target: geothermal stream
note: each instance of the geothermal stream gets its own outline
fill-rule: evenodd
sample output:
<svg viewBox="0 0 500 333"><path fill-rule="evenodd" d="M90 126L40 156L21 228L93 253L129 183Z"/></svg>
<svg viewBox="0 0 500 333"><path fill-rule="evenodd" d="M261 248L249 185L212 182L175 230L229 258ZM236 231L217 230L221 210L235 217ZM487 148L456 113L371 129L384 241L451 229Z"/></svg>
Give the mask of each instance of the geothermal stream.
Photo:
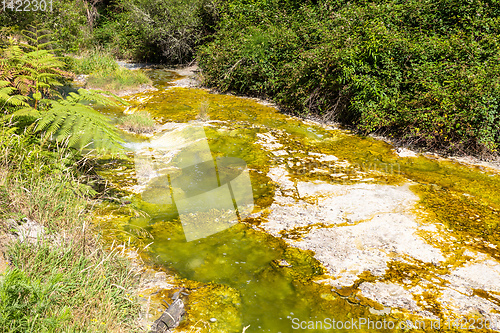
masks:
<svg viewBox="0 0 500 333"><path fill-rule="evenodd" d="M405 150L399 152L383 141L353 135L343 130L281 114L274 108L252 99L210 93L203 89L184 87L186 80L167 70L146 70L159 90L144 92L127 97L130 104L125 113L148 111L160 125L154 136L126 135L127 158L101 160L100 172L111 184L118 200L104 203L96 211L96 220L110 244L123 244L130 256L145 263L143 290L138 293L146 307L144 321L151 324L177 296L186 304L186 314L175 332L242 332L246 327L246 332L323 332L329 329L390 332L413 328L418 331L454 331L469 329L483 331L500 330L500 265L499 236L500 180L496 169L462 164L432 155L417 155ZM124 109L100 110L115 120L124 115Z"/></svg>

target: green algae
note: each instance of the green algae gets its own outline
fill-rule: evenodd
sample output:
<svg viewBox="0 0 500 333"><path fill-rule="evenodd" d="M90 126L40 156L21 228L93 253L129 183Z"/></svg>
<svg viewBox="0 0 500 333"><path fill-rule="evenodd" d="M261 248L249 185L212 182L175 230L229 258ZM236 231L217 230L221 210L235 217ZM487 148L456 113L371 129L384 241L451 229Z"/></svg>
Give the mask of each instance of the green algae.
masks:
<svg viewBox="0 0 500 333"><path fill-rule="evenodd" d="M455 239L453 242L457 248L468 248L488 254L497 259L500 259L500 252L498 251L500 243L500 210L492 206L490 202L461 193L434 186L414 186L414 190L421 198L420 204L428 214L424 218L425 220L443 224ZM457 252L456 248L449 252Z"/></svg>
<svg viewBox="0 0 500 333"><path fill-rule="evenodd" d="M304 158L310 152L329 154L350 162L356 168L365 171L374 171L384 175L376 175L382 183L395 184L409 179L422 183L433 184L486 199L496 206L500 206L500 180L493 174L478 167L465 166L455 162L440 160L433 160L422 156L415 158L399 158L393 151L393 146L372 138L351 135L339 130L327 129L319 124L304 123L299 119L280 114L276 109L261 104L254 100L227 95L217 95L201 89L174 88L163 91L143 93L150 98L144 103L140 103L139 108L145 109L163 121L186 122L195 120L203 106L208 104L208 119L231 123L229 134L221 137L231 137L232 152L241 148L240 155L261 166L270 165L265 161L264 154L255 159L258 150L247 143L256 141L256 127L266 131L270 129L283 131L287 133L280 142L288 149L296 151L294 158ZM212 145L217 146L216 140L222 136L212 136ZM327 181L327 176L316 176Z"/></svg>
<svg viewBox="0 0 500 333"><path fill-rule="evenodd" d="M294 158L303 161L311 152L334 155L341 160L347 161L353 165L345 170L347 175L353 174L355 169L374 174L366 177L374 178L377 183L397 184L409 179L422 183L434 184L460 192L467 193L487 200L500 208L500 180L493 174L479 168L466 166L453 162L422 157L412 158L399 158L393 151L393 146L372 138L350 135L338 130L326 129L318 124L308 124L297 119L280 114L276 109L260 104L256 101L233 96L212 94L205 90L197 89L175 88L147 94L152 97L145 103L140 104L139 108L146 110L164 121L185 122L195 120L203 105L209 103L208 119L231 123L230 129L225 129L229 135L221 135L223 130L208 130L208 137L212 138L211 145L221 147L220 152L229 151L244 158L247 162L264 167L272 163L273 157L264 152L259 153L254 144L257 132L267 132L271 129L287 132L279 141L289 150L295 151ZM330 175L314 174L303 172L296 170L292 170L293 175L304 180L319 180L334 181ZM335 164L323 163L326 168L335 168ZM226 141L230 139L231 143L217 143L218 140Z"/></svg>
<svg viewBox="0 0 500 333"><path fill-rule="evenodd" d="M182 78L183 77L179 75L175 72L166 70L150 69L143 69L142 71L154 82L154 86L159 89L163 89L168 87L172 85L172 81Z"/></svg>
<svg viewBox="0 0 500 333"><path fill-rule="evenodd" d="M135 95L129 99L135 110L147 110L160 122L206 122L205 132L214 158L220 156L238 157L246 161L250 171L256 210L263 214L245 220L249 224L257 224L264 220L274 199L275 185L267 175L271 167L284 163L293 182L321 180L329 183L354 184L364 181L394 185L412 181L422 184L411 189L421 197L422 221L441 224L444 232L451 230L456 239L431 239L431 233L420 232L424 239L442 249L448 260L441 264L429 264L406 258L397 258L389 262L384 276L376 277L366 271L352 287L338 290L312 282L322 278L324 270L310 253L287 247L284 242L240 224L205 239L186 243L174 205L159 205L145 202L140 195L126 194L131 205L110 204L99 212L107 239L128 242L137 247L149 246L147 255L153 262L190 281L197 281L204 285L188 297L188 318L183 327L203 327L202 331L237 332L250 323L249 332L290 332L292 318L320 320L330 316L342 320L358 317L396 319L414 318L405 313L376 316L369 309L383 310L383 306L359 295L356 288L363 282L396 282L408 288L424 284L428 290L414 296L417 305L443 319L441 304L437 300L440 294L439 288L447 282L441 277L472 258L463 255L464 246L499 258L497 245L499 240L498 217L500 181L495 173L439 159L398 157L389 144L367 137L362 137L283 115L271 107L260 104L256 101L233 96L212 94L202 89L174 88ZM101 174L119 187L126 188L134 185L133 163L129 160L103 161ZM257 143L259 134L271 133L288 155L276 156ZM285 238L299 239L313 227L309 226L282 233ZM334 155L338 160L321 161L313 154ZM486 299L495 297L478 289L475 294ZM156 74L153 70L150 75L158 75L160 81L168 79L168 74ZM157 87L164 88L169 84L164 82ZM120 116L115 109L109 115ZM276 264L283 260L290 265ZM209 318L217 318L216 323L210 322Z"/></svg>
<svg viewBox="0 0 500 333"><path fill-rule="evenodd" d="M323 266L312 257L313 253L289 247L281 240L239 224L229 229L202 240L190 242L185 242L181 225L178 220L163 221L157 217L130 215L129 220L134 222L126 223L126 214L139 210L136 206L140 201L135 201L129 206L124 207L114 203L107 203L97 213L106 236L109 231L114 234L110 239L117 240L139 248L154 241L148 248L147 256L152 265L165 267L170 273L183 278L189 294L186 298L188 314L182 327L193 329L200 326L207 332L241 332L242 326L251 325L247 332L289 332L294 317L302 320L332 318L339 320L362 317L376 319L365 304L340 297L327 286L314 283L313 280L320 278L324 275ZM155 296L169 302L170 293L160 293ZM275 264L277 260L285 260L290 266L284 267ZM134 238L134 229L144 230L140 237ZM117 234L117 228L122 228L122 236ZM209 318L216 318L216 323L211 322ZM111 230L106 229L106 222ZM305 330L312 333L316 330Z"/></svg>
<svg viewBox="0 0 500 333"><path fill-rule="evenodd" d="M179 329L186 329L201 328L206 332L238 332L242 328L241 315L241 305L242 303L240 293L235 289L223 284L218 284L210 283L205 285L189 295L186 304L186 309L187 315L186 320L182 322Z"/></svg>

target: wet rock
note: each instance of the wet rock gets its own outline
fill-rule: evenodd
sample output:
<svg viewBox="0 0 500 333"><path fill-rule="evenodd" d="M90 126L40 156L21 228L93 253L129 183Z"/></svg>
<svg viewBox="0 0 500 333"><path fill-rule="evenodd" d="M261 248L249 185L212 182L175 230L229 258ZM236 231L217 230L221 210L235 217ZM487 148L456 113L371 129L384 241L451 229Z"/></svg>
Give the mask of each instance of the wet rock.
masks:
<svg viewBox="0 0 500 333"><path fill-rule="evenodd" d="M276 266L281 267L292 267L292 265L285 260L283 259L276 259L278 260L273 260L273 262Z"/></svg>
<svg viewBox="0 0 500 333"><path fill-rule="evenodd" d="M185 68L171 69L176 73L182 77L172 82L170 86L174 87L192 88L200 86L200 82L197 76L199 69L197 65L192 66L184 67Z"/></svg>
<svg viewBox="0 0 500 333"><path fill-rule="evenodd" d="M398 284L389 282L370 283L364 282L358 287L363 296L376 301L389 307L402 308L412 311L418 311L419 309L416 301L412 299L412 294Z"/></svg>
<svg viewBox="0 0 500 333"><path fill-rule="evenodd" d="M398 156L401 157L418 157L417 153L406 148L397 148L395 151Z"/></svg>
<svg viewBox="0 0 500 333"><path fill-rule="evenodd" d="M270 150L279 149L283 147L283 144L279 143L278 139L275 137L270 133L258 133L255 135L259 138L256 142L256 143L262 145L266 150ZM286 155L286 150L285 153Z"/></svg>
<svg viewBox="0 0 500 333"><path fill-rule="evenodd" d="M142 69L149 68L154 68L155 66L154 64L146 63L137 63L122 61L117 61L117 64L120 66L130 70Z"/></svg>

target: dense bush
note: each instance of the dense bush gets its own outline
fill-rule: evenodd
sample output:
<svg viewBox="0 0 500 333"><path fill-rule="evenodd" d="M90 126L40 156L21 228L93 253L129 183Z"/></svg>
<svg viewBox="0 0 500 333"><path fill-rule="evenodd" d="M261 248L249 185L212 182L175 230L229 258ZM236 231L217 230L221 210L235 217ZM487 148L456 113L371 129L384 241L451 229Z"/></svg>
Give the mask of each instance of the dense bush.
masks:
<svg viewBox="0 0 500 333"><path fill-rule="evenodd" d="M469 1L449 0L336 1L302 2L233 0L223 5L219 29L213 41L200 49L199 58L206 84L225 90L270 97L287 109L301 113L313 112L354 126L364 132L389 133L416 145L453 151L495 151L500 143L499 125L500 67L500 2L496 0L473 0Z"/></svg>
<svg viewBox="0 0 500 333"><path fill-rule="evenodd" d="M94 36L98 42L106 47L117 56L121 57L168 63L186 63L192 60L197 46L201 43L204 38L212 32L217 18L217 6L213 0L197 0L193 1L179 0L172 1L156 0L119 0L114 4L102 9L101 14L94 32Z"/></svg>
<svg viewBox="0 0 500 333"><path fill-rule="evenodd" d="M12 30L19 31L35 20L42 21L55 32L59 47L68 52L79 52L102 48L116 57L174 64L191 62L196 53L203 71L205 84L219 89L272 98L284 108L301 114L314 113L352 126L365 133L383 133L421 147L447 150L451 152L495 152L500 142L499 126L500 0L388 0L327 0L311 1L257 0L197 0L193 1L133 0L100 1L96 0L72 0L54 4L54 12L20 15L7 11L0 13L0 19ZM87 67L95 67L94 62L105 57L87 60ZM5 33L0 29L0 40Z"/></svg>
<svg viewBox="0 0 500 333"><path fill-rule="evenodd" d="M52 11L33 11L21 12L9 9L9 1L6 1L7 10L0 10L0 44L2 37L2 27L7 27L13 32L19 34L32 24L43 24L44 28L54 32L57 42L55 47L66 53L81 54L98 47L103 48L117 57L174 64L190 62L194 57L195 49L213 33L218 19L218 0L176 0L172 1L158 0L118 0L114 1L92 0L52 1Z"/></svg>
<svg viewBox="0 0 500 333"><path fill-rule="evenodd" d="M78 52L87 48L91 42L92 24L89 25L87 14L91 12L90 4L86 1L76 0L68 0L66 1L52 1L52 11L50 11L50 2L46 1L47 7L47 11L17 11L9 9L9 5L13 1L5 1L6 10L0 11L0 26L9 27L15 32L20 33L23 29L28 29L30 25L41 24L46 28L54 33L54 39L58 42L53 46L65 52Z"/></svg>

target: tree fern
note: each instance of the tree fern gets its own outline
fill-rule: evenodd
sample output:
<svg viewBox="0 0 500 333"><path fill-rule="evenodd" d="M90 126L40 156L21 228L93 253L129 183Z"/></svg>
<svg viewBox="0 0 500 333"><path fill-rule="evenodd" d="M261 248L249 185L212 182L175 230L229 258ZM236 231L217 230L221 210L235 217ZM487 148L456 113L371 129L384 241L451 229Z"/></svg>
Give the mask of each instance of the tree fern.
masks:
<svg viewBox="0 0 500 333"><path fill-rule="evenodd" d="M42 24L29 25L28 28L30 30L23 30L22 34L24 38L27 42L27 47L33 51L42 50L48 50L51 46L55 44L55 42L51 40L53 34L48 30L43 28Z"/></svg>
<svg viewBox="0 0 500 333"><path fill-rule="evenodd" d="M24 119L23 126L27 126L35 132L42 134L44 141L53 140L66 143L71 146L76 147L92 146L97 149L119 150L121 139L116 130L109 122L107 118L96 111L90 106L94 103L106 105L114 105L127 103L113 95L114 100L104 96L105 92L80 89L77 93L73 92L63 99L57 92L56 88L61 85L61 80L67 73L62 70L63 62L47 49L50 43L45 41L51 36L38 27L34 27L32 31L23 31L28 44L18 44L12 38L8 46L0 50L0 111L5 114L2 118L11 120Z"/></svg>
<svg viewBox="0 0 500 333"><path fill-rule="evenodd" d="M51 35L41 28L39 24L35 26L30 26L31 31L27 30L23 30L22 34L26 42L17 45L11 40L12 45L5 50L5 57L8 61L11 68L16 74L13 83L22 93L27 94L31 93L34 98L34 104L37 105L38 100L42 98L42 93L46 96L50 96L56 93L55 87L62 85L61 80L68 73L62 70L64 63L50 51L47 48L53 43L49 41L43 42L45 40L49 40Z"/></svg>

